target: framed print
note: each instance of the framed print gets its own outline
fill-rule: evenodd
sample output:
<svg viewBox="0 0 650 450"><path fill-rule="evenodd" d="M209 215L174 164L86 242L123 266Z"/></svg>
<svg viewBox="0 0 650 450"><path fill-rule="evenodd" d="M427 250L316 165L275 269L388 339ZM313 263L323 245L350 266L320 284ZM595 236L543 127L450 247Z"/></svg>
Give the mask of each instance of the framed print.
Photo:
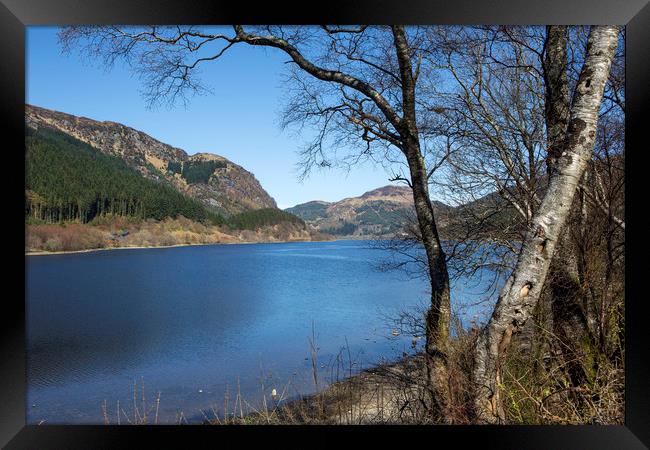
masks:
<svg viewBox="0 0 650 450"><path fill-rule="evenodd" d="M646 103L649 6L643 1L501 2L325 2L310 11L271 4L86 2L2 1L2 107L7 148L8 256L26 260L6 281L20 288L6 295L3 332L2 443L7 448L129 448L137 438L155 445L238 442L249 439L374 439L400 446L408 435L438 443L440 438L492 448L646 448L650 443L646 318L643 291L643 137Z"/></svg>

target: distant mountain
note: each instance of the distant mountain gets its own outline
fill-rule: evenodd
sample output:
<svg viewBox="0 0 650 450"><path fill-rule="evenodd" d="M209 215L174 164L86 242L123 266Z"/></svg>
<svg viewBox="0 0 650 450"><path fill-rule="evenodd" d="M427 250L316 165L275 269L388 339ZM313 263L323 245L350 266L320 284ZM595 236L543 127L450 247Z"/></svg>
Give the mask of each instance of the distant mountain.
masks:
<svg viewBox="0 0 650 450"><path fill-rule="evenodd" d="M301 218L307 223L321 232L342 236L380 236L396 234L402 231L407 223L415 221L415 214L411 189L407 187L388 185L367 192L358 197L347 198L336 202L312 201L289 208L284 210ZM440 202L434 202L434 208L438 215L442 217L452 208Z"/></svg>
<svg viewBox="0 0 650 450"><path fill-rule="evenodd" d="M388 185L367 192L358 197L347 198L336 202L310 201L284 210L299 217L319 232L348 237L392 237L402 235L408 226L417 224L411 191L409 187ZM509 239L517 239L525 225L515 210L498 193L494 192L466 204L453 207L439 201L432 201L437 225L442 237L449 239L462 239L469 233L475 237L505 237Z"/></svg>
<svg viewBox="0 0 650 450"><path fill-rule="evenodd" d="M60 131L90 145L106 155L120 158L130 167L136 170L145 178L167 184L183 194L198 201L218 214L228 216L252 210L277 207L275 201L262 187L254 175L238 165L221 156L209 153L198 153L191 156L183 150L163 143L142 132L118 123L106 121L102 122L26 104L26 123L29 128L36 129L40 127L52 128Z"/></svg>

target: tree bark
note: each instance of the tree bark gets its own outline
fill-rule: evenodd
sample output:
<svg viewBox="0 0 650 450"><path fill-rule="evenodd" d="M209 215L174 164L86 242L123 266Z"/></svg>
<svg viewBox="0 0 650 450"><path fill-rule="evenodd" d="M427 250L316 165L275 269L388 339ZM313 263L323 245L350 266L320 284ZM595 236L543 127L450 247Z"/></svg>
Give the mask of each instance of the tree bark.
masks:
<svg viewBox="0 0 650 450"><path fill-rule="evenodd" d="M567 63L567 40L566 36L567 26L546 26L547 36L544 51L544 58L542 64L545 87L545 115L547 139L547 168L549 175L551 175L562 152L562 146L569 119L570 100L568 86Z"/></svg>
<svg viewBox="0 0 650 450"><path fill-rule="evenodd" d="M402 150L408 162L415 208L424 248L426 253L431 289L431 304L425 320L426 338L425 353L428 381L431 393L432 409L435 420L449 421L450 417L449 411L450 395L447 365L447 353L450 316L450 298L449 279L445 256L440 241L428 187L428 174L420 145L416 117L415 92L415 83L409 50L403 25L392 27L399 68L402 87L403 124L398 129L402 138L403 144Z"/></svg>
<svg viewBox="0 0 650 450"><path fill-rule="evenodd" d="M567 132L562 145L563 150L556 164L557 171L551 179L546 194L532 220L521 248L516 266L501 292L490 319L477 338L474 370L475 394L475 412L479 422L500 423L506 419L500 395L503 380L502 366L513 334L518 332L532 314L548 272L553 255L564 225L568 217L579 182L588 165L594 145L599 109L618 38L618 26L594 26L589 34L586 56L574 95Z"/></svg>
<svg viewBox="0 0 650 450"><path fill-rule="evenodd" d="M572 233L563 233L557 245L557 249L550 265L548 279L548 291L541 301L550 302L545 309L551 311L552 323L543 324L548 331L552 329L555 336L561 341L555 350L555 354L561 358L573 385L578 385L585 381L586 374L582 365L583 358L581 352L590 337L586 316L580 300L580 287L577 264L576 247ZM569 120L570 103L567 70L567 26L554 26L546 27L547 35L543 65L545 88L545 115L547 135L547 157L546 162L549 180L557 170L557 163L562 151L562 146ZM580 226L582 212L575 204L569 214L568 223Z"/></svg>
<svg viewBox="0 0 650 450"><path fill-rule="evenodd" d="M448 338L450 318L450 296L449 279L445 255L440 242L428 189L428 178L423 158L419 151L419 147L414 143L411 150L406 151L410 170L413 196L418 222L422 237L422 242L426 253L431 289L431 303L425 319L426 338L425 353L428 381L431 390L432 410L436 420L449 421L450 396L447 365Z"/></svg>

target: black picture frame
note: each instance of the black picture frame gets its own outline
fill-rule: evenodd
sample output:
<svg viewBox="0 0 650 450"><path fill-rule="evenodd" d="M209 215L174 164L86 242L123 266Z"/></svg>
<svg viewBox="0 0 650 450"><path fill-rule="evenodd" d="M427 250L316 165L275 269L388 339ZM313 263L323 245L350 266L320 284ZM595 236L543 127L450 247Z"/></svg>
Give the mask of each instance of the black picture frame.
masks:
<svg viewBox="0 0 650 450"><path fill-rule="evenodd" d="M0 0L0 110L5 148L3 177L6 207L3 223L8 226L3 237L13 245L5 246L4 291L1 316L0 409L0 443L8 449L85 448L115 448L136 446L134 439L142 439L147 446L162 448L175 444L184 448L236 444L242 446L253 437L273 445L297 444L303 446L332 441L333 445L345 444L353 436L370 446L374 443L422 445L416 442L429 442L429 446L474 444L483 448L552 449L634 449L650 447L650 385L647 296L644 282L647 223L644 219L644 184L646 147L643 128L648 124L650 33L650 7L645 0L537 0L533 1L411 0L322 1L311 7L271 2L254 4L250 2L145 0L140 2L88 0ZM627 246L626 261L626 405L624 426L399 426L315 427L307 426L259 427L144 426L25 426L25 325L24 266L15 263L24 251L24 220L19 210L24 207L24 115L25 93L25 27L30 25L180 23L203 24L236 23L297 23L512 24L626 24L626 147L634 147L626 155L627 194L626 198Z"/></svg>

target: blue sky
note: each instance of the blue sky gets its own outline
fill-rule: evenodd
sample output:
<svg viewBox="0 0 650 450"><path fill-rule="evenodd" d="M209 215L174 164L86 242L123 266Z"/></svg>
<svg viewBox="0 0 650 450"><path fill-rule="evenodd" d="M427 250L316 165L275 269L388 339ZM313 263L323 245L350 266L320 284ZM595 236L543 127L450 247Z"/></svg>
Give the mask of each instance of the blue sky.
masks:
<svg viewBox="0 0 650 450"><path fill-rule="evenodd" d="M94 62L85 61L76 54L63 55L56 36L57 27L27 27L27 68L26 103L98 120L112 120L140 130L165 143L182 148L189 153L208 152L222 155L252 172L281 208L312 200L337 201L388 184L389 174L382 168L368 163L355 167L349 172L338 169L313 172L305 181L299 182L296 167L299 158L297 153L310 137L310 130L305 130L301 136L280 129L279 123L284 91L281 80L287 58L279 51L235 45L222 59L203 67L202 78L213 92L192 98L186 107L148 109L140 93L143 85L125 66L117 65L109 71Z"/></svg>

